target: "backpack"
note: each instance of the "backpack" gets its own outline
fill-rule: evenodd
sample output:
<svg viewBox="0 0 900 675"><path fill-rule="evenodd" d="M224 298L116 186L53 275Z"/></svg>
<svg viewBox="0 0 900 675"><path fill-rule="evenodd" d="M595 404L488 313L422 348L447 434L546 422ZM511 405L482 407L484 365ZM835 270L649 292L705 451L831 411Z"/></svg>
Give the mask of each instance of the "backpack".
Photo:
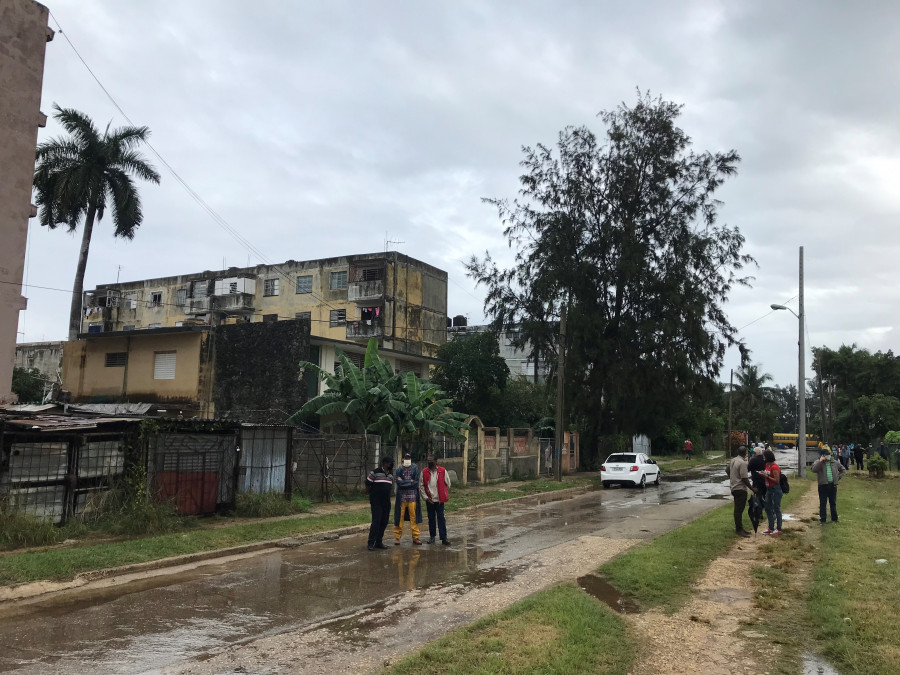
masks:
<svg viewBox="0 0 900 675"><path fill-rule="evenodd" d="M782 472L780 475L780 487L783 493L786 494L790 492L790 487L787 476Z"/></svg>

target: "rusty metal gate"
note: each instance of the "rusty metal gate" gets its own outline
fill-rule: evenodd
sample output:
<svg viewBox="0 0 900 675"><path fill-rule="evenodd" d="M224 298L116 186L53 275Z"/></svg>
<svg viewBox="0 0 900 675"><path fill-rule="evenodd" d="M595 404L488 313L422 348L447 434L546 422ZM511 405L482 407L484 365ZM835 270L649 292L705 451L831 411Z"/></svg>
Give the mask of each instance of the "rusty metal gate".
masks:
<svg viewBox="0 0 900 675"><path fill-rule="evenodd" d="M151 438L148 454L148 483L155 498L173 503L180 513L188 515L214 514L217 504L233 503L235 494L236 438L234 433L220 434L194 434L162 433Z"/></svg>

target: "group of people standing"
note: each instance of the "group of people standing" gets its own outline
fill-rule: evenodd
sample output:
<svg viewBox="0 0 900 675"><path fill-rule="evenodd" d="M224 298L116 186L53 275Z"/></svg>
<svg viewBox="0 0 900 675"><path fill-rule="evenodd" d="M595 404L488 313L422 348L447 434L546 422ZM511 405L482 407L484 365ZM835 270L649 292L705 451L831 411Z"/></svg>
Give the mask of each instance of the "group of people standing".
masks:
<svg viewBox="0 0 900 675"><path fill-rule="evenodd" d="M768 528L763 534L776 535L781 533L782 523L781 503L783 492L781 485L781 470L776 461L774 453L760 444L753 449L753 456L747 461L749 449L745 446L740 446L727 466L727 473L734 502L734 519L736 534L743 537L752 536L743 526L743 514L751 492L762 499L768 521ZM820 457L810 466L810 470L817 475L820 508L819 513L820 524L824 525L829 511L832 522L838 522L836 502L838 483L848 469L844 461L833 455L828 447L820 449Z"/></svg>
<svg viewBox="0 0 900 675"><path fill-rule="evenodd" d="M404 523L409 520L413 545L421 545L419 525L422 521L421 496L425 497L430 536L426 543L434 544L438 533L442 545L452 545L447 536L444 509L449 498L450 476L446 469L437 465L435 455L428 455L426 468L420 472L418 466L413 463L410 454L406 453L399 468L395 472L393 458L386 456L377 467L370 472L366 479L366 486L369 493L372 519L368 539L368 550L386 549L383 539L390 517L391 497L394 496L394 546L400 545L404 529Z"/></svg>
<svg viewBox="0 0 900 675"><path fill-rule="evenodd" d="M749 449L743 445L738 448L736 455L732 458L727 467L727 473L734 502L734 518L736 534L743 537L752 536L743 526L743 515L750 493L757 495L763 502L768 521L768 528L762 533L768 535L781 535L782 521L781 503L783 495L781 485L781 469L778 465L773 451L759 444L753 450L753 456L748 460Z"/></svg>

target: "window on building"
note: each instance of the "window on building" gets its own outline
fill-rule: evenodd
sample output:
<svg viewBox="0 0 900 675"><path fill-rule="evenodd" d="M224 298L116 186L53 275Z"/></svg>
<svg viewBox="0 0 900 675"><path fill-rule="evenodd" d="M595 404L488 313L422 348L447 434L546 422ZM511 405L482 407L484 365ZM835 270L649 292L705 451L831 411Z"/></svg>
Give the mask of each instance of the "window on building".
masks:
<svg viewBox="0 0 900 675"><path fill-rule="evenodd" d="M88 333L101 333L103 329L103 325L102 322L90 322L88 328Z"/></svg>
<svg viewBox="0 0 900 675"><path fill-rule="evenodd" d="M129 325L124 325L122 330L125 331L131 331L135 330L135 325L133 324L127 324Z"/></svg>
<svg viewBox="0 0 900 675"><path fill-rule="evenodd" d="M361 275L362 281L366 281L383 280L383 268L378 268L369 268L363 269Z"/></svg>
<svg viewBox="0 0 900 675"><path fill-rule="evenodd" d="M235 294L239 291L237 289L238 285L236 281L232 281L234 282L229 282L229 294Z"/></svg>
<svg viewBox="0 0 900 675"><path fill-rule="evenodd" d="M346 309L342 309L338 310L330 310L330 326L338 326L346 324Z"/></svg>
<svg viewBox="0 0 900 675"><path fill-rule="evenodd" d="M265 323L270 323L275 322L279 319L277 314L264 314L262 318L264 324Z"/></svg>
<svg viewBox="0 0 900 675"><path fill-rule="evenodd" d="M376 307L364 307L360 308L360 321L365 325L369 326L378 324L381 318L382 307L378 306Z"/></svg>
<svg viewBox="0 0 900 675"><path fill-rule="evenodd" d="M191 297L197 299L207 297L209 294L209 290L210 282L207 280L199 280L197 281L193 281L191 285Z"/></svg>
<svg viewBox="0 0 900 675"><path fill-rule="evenodd" d="M175 304L180 307L185 306L187 298L187 288L176 289L175 300Z"/></svg>
<svg viewBox="0 0 900 675"><path fill-rule="evenodd" d="M397 359L396 364L396 371L402 373L411 372L418 377L421 377L421 364L419 363L401 359Z"/></svg>
<svg viewBox="0 0 900 675"><path fill-rule="evenodd" d="M344 271L330 273L330 289L334 290L347 289L348 273L345 269Z"/></svg>
<svg viewBox="0 0 900 675"><path fill-rule="evenodd" d="M277 296L279 293L279 279L275 278L276 279L268 279L264 280L264 296Z"/></svg>
<svg viewBox="0 0 900 675"><path fill-rule="evenodd" d="M350 362L359 368L363 368L365 363L365 355L360 353L344 352ZM334 372L337 373L340 366L340 361L334 361Z"/></svg>
<svg viewBox="0 0 900 675"><path fill-rule="evenodd" d="M176 351L167 351L165 352L154 352L154 380L174 380L176 367Z"/></svg>
<svg viewBox="0 0 900 675"><path fill-rule="evenodd" d="M161 323L151 323L146 327L149 329L161 328L162 327Z"/></svg>
<svg viewBox="0 0 900 675"><path fill-rule="evenodd" d="M295 319L307 321L311 321L311 312L307 311L305 312L297 312L295 315Z"/></svg>
<svg viewBox="0 0 900 675"><path fill-rule="evenodd" d="M162 304L162 291L151 292L150 298L150 302L149 307L160 307Z"/></svg>
<svg viewBox="0 0 900 675"><path fill-rule="evenodd" d="M312 293L312 279L313 279L311 275L307 275L303 276L298 276L296 283L296 294L307 294Z"/></svg>
<svg viewBox="0 0 900 675"><path fill-rule="evenodd" d="M176 321L174 325L175 327L179 327L183 326L183 321Z"/></svg>
<svg viewBox="0 0 900 675"><path fill-rule="evenodd" d="M105 367L124 367L127 362L127 352L109 352L105 354Z"/></svg>

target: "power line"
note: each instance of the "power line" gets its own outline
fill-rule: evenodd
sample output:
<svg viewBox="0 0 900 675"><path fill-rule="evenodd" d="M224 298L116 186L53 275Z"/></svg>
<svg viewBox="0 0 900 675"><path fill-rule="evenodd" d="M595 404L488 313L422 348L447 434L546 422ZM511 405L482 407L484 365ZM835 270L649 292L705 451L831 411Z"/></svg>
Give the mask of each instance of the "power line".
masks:
<svg viewBox="0 0 900 675"><path fill-rule="evenodd" d="M249 240L242 236L238 230L208 204L178 173L149 140L145 140L146 145L194 201L223 229L249 252L263 262L273 267L276 274L281 275L285 280L290 281L289 275L273 262ZM136 126L116 100L87 63L63 29L58 19L50 12L51 16L58 27L58 33L62 36L84 66L88 72L116 109L131 126ZM327 306L336 309L326 300L313 294L318 299Z"/></svg>

